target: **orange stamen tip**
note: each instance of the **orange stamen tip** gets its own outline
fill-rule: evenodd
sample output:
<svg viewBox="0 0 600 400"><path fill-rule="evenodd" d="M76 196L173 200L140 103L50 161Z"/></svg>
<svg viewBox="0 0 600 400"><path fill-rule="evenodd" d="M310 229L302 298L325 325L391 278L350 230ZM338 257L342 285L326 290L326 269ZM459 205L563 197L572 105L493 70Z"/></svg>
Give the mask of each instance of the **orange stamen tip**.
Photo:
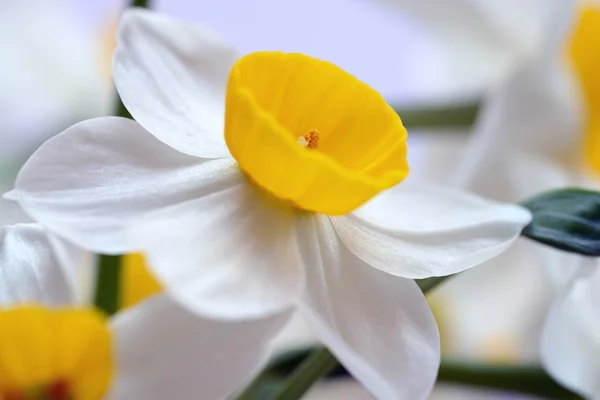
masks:
<svg viewBox="0 0 600 400"><path fill-rule="evenodd" d="M320 134L318 130L314 129L310 129L306 134L299 138L299 142L304 146L311 149L315 149L318 147L319 141L319 136Z"/></svg>

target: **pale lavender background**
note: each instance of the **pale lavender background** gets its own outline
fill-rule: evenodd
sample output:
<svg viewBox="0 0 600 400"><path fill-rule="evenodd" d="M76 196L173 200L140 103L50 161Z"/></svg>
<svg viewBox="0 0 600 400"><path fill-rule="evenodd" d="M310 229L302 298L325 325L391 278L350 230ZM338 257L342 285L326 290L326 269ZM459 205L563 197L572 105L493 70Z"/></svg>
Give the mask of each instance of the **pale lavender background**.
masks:
<svg viewBox="0 0 600 400"><path fill-rule="evenodd" d="M400 14L374 0L304 0L300 1L272 0L154 0L154 8L162 12L204 24L216 31L233 44L243 53L259 50L276 50L300 52L331 61L347 70L377 89L390 100L408 102L436 100L436 80L447 78L443 75L444 61L435 47L441 45L429 40L426 31ZM92 21L107 18L124 3L118 0L97 1L87 0L72 3Z"/></svg>

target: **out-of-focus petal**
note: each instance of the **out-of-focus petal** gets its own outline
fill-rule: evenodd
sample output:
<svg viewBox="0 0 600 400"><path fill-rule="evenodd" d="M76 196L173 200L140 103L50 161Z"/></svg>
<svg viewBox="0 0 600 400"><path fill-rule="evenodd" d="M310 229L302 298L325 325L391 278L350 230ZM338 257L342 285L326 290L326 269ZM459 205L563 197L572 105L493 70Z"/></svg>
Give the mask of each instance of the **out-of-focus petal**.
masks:
<svg viewBox="0 0 600 400"><path fill-rule="evenodd" d="M589 277L577 280L567 294L558 300L550 312L542 337L541 349L543 365L550 375L565 386L587 398L598 398L600 391L598 380L600 373L600 320L600 270L597 269L594 274Z"/></svg>
<svg viewBox="0 0 600 400"><path fill-rule="evenodd" d="M131 9L124 12L118 35L118 45L114 56L113 71L116 86L125 105L135 119L160 140L183 153L208 158L224 157L229 154L224 141L224 117L225 91L230 68L238 57L236 51L210 31L198 25L180 21L142 9Z"/></svg>
<svg viewBox="0 0 600 400"><path fill-rule="evenodd" d="M509 250L475 268L470 269L452 278L428 295L428 300L436 318L442 339L443 356L460 358L479 362L498 363L539 362L539 339L545 316L554 295L554 290L547 276L543 262L538 251L540 246L529 240L520 239Z"/></svg>
<svg viewBox="0 0 600 400"><path fill-rule="evenodd" d="M328 217L308 216L299 223L299 238L307 276L305 293L300 306L300 310L323 343L333 352L344 366L377 398L383 399L414 400L427 398L434 384L439 360L439 337L436 324L423 294L414 281L389 275L366 264L349 251L340 240Z"/></svg>
<svg viewBox="0 0 600 400"><path fill-rule="evenodd" d="M245 322L222 322L201 318L181 308L174 302L164 295L157 295L136 306L118 314L111 323L115 338L118 366L109 399L153 400L176 399L180 400L205 399L223 399L242 387L265 363L269 354L269 340L287 321L289 313L277 314L268 318Z"/></svg>
<svg viewBox="0 0 600 400"><path fill-rule="evenodd" d="M523 182L527 185L538 185L536 179L526 179L536 176L527 172L527 166L520 163L533 155L554 160L571 161L580 158L582 142L581 131L584 120L583 98L568 64L564 60L564 51L575 17L575 2L568 0L556 1L552 24L548 28L544 43L535 55L521 64L506 80L493 91L481 112L475 127L473 138L469 146L455 182L459 187L491 198L514 200L511 196L524 196L512 186L515 182ZM525 177L514 176L515 174L529 174Z"/></svg>
<svg viewBox="0 0 600 400"><path fill-rule="evenodd" d="M10 199L16 200L31 217L52 231L78 245L93 251L103 253L125 253L136 249L136 245L128 242L122 233L123 227L133 219L153 210L179 203L210 193L228 185L229 180L239 178L238 168L232 160L203 160L183 154L170 148L152 136L133 120L115 117L107 117L84 121L73 126L49 140L37 150L23 167L17 178L14 190L5 196Z"/></svg>
<svg viewBox="0 0 600 400"><path fill-rule="evenodd" d="M0 303L5 305L19 303L38 303L52 305L72 304L76 302L77 296L72 283L71 277L67 275L60 265L42 227L35 224L18 224L0 227Z"/></svg>
<svg viewBox="0 0 600 400"><path fill-rule="evenodd" d="M98 256L50 232L45 232L49 242L52 247L54 255L63 269L76 295L76 301L89 304L92 303L95 289L97 268Z"/></svg>
<svg viewBox="0 0 600 400"><path fill-rule="evenodd" d="M499 254L508 248L519 235L522 229L531 219L530 213L522 207L491 202L469 194L449 189L443 189L435 186L407 184L398 186L381 194L349 216L332 218L333 224L339 236L350 250L367 263L390 274L412 279L453 274L475 266Z"/></svg>

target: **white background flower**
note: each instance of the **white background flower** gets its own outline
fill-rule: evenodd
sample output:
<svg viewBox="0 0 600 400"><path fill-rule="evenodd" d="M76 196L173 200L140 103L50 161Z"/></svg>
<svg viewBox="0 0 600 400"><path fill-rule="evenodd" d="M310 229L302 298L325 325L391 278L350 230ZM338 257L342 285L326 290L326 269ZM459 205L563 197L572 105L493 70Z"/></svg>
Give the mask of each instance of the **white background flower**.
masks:
<svg viewBox="0 0 600 400"><path fill-rule="evenodd" d="M178 399L197 399L200 392L204 398L217 399L225 398L238 389L264 365L268 355L266 344L271 335L269 330L285 325L289 315L281 314L248 322L222 322L205 319L187 312L165 295L157 294L134 306L119 312L110 320L110 328L114 336L115 354L115 373L107 399L122 400L156 400L174 397ZM0 226L0 306L5 307L35 303L53 307L90 305L85 302L89 296L81 281L81 275L93 268L94 257L84 250L50 234L37 224L20 223ZM244 332L244 340L239 340L238 332Z"/></svg>
<svg viewBox="0 0 600 400"><path fill-rule="evenodd" d="M111 117L86 121L74 126L45 143L24 166L9 197L19 202L28 214L59 235L96 252L118 253L142 249L167 291L189 309L204 315L232 320L260 318L297 307L326 346L330 348L347 368L375 395L382 398L425 399L434 382L439 355L439 339L435 324L424 297L412 278L445 275L465 270L499 254L513 242L529 219L529 214L519 207L489 202L460 192L421 185L400 185L383 193L352 214L341 217L282 211L276 200L270 202L240 171L223 141L224 82L237 55L225 42L200 27L139 10L125 13L114 63L114 77L121 97L137 122ZM237 332L241 341L245 332Z"/></svg>
<svg viewBox="0 0 600 400"><path fill-rule="evenodd" d="M560 4L561 8L538 51L520 64L501 86L491 93L476 124L474 135L457 180L458 186L501 200L521 200L540 191L565 186L585 186L597 188L597 175L590 166L595 161L586 159L590 136L596 133L589 128L590 122L597 118L597 111L585 92L590 81L577 70L579 60L573 59L570 51L574 41L583 39L576 35L585 7L599 10L597 2L564 1ZM546 271L546 279L555 289L554 303L543 328L541 352L543 364L553 377L569 388L591 398L599 394L595 385L598 368L596 361L588 355L597 353L597 319L594 313L595 301L589 293L597 289L596 271L598 264L596 260L544 249L536 263ZM597 44L597 26L588 30L586 61L593 63ZM586 70L595 75L596 69Z"/></svg>

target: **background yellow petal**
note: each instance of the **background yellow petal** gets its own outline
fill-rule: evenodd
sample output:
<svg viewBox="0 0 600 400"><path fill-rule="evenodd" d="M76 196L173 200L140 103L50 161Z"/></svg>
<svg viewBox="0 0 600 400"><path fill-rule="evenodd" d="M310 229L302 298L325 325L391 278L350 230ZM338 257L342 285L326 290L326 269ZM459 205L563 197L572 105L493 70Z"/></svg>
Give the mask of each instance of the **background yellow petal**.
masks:
<svg viewBox="0 0 600 400"><path fill-rule="evenodd" d="M30 390L37 387L41 389L60 381L65 381L74 400L100 400L109 386L112 370L111 338L103 315L93 310L52 310L34 306L24 306L0 312L0 393L12 390Z"/></svg>
<svg viewBox="0 0 600 400"><path fill-rule="evenodd" d="M152 295L162 291L162 287L149 271L145 260L142 254L128 254L123 256L122 280L121 303L121 309L127 308L132 306Z"/></svg>
<svg viewBox="0 0 600 400"><path fill-rule="evenodd" d="M585 155L590 165L596 172L600 173L600 58L600 9L597 5L587 4L581 11L569 48L569 55L581 86L586 105L586 129L584 142L585 148Z"/></svg>

